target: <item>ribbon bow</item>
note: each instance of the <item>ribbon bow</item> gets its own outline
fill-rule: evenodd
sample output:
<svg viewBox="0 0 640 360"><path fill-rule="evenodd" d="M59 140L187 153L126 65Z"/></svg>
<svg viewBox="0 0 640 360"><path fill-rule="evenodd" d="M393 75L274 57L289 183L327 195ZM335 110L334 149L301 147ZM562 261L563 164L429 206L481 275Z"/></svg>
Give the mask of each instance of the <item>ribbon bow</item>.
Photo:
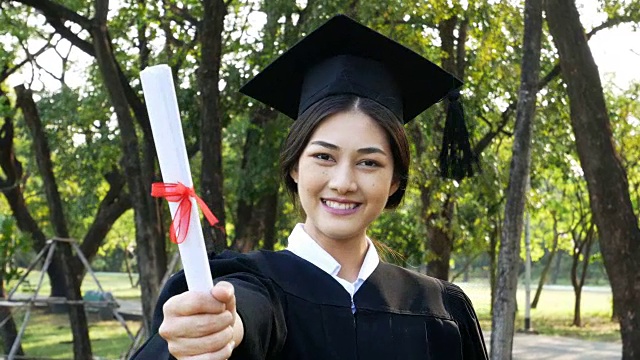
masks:
<svg viewBox="0 0 640 360"><path fill-rule="evenodd" d="M201 198L197 196L193 188L188 187L179 182L177 183L152 183L151 195L154 197L165 198L170 202L180 202L170 228L170 238L172 242L178 244L182 243L185 239L189 229L192 208L191 197L195 198L198 205L205 217L212 226L216 224L218 220Z"/></svg>

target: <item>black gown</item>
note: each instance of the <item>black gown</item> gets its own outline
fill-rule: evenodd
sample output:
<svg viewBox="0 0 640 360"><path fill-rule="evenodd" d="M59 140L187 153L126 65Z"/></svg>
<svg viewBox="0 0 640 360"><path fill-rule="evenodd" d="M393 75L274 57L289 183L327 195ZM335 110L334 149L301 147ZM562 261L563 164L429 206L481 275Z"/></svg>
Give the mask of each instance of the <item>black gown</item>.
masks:
<svg viewBox="0 0 640 360"><path fill-rule="evenodd" d="M488 358L480 327L469 299L456 285L381 262L352 298L357 311L352 312L351 298L347 291L327 273L288 251L272 252L261 251L243 255L225 252L209 261L214 279L229 281L234 285L237 299L237 310L245 326L244 339L234 351L231 360L330 360L334 359L347 360L431 360L484 359ZM131 359L174 359L167 351L167 343L156 333L163 319L162 306L170 297L187 290L184 274L180 272L170 278L159 297L154 316L151 337Z"/></svg>

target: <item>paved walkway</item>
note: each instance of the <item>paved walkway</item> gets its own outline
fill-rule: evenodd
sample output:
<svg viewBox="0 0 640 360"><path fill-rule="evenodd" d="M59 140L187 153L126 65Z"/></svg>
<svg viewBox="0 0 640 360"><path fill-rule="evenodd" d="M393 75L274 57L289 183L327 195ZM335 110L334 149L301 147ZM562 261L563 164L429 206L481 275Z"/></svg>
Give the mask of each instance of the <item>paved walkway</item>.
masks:
<svg viewBox="0 0 640 360"><path fill-rule="evenodd" d="M621 343L587 341L565 337L517 333L514 338L513 355L513 360L527 360L531 359L542 360L548 359L559 360L608 360L621 359ZM490 343L490 334L485 334L485 340L488 347Z"/></svg>

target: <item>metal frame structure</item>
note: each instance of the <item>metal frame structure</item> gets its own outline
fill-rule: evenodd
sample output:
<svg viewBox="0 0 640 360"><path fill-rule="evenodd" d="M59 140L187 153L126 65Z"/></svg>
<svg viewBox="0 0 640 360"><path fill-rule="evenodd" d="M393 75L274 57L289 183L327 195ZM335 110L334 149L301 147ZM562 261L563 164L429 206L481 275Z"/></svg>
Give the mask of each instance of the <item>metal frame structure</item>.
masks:
<svg viewBox="0 0 640 360"><path fill-rule="evenodd" d="M6 300L0 302L0 306L14 307L19 309L26 306L26 312L22 324L14 342L7 357L8 360L14 360L19 347L31 314L31 310L36 303L45 304L70 304L74 305L81 304L90 304L96 307L108 307L112 312L115 318L123 327L126 331L130 339L135 342L136 339L128 327L124 319L117 310L119 304L115 301L99 301L69 300L65 298L48 297L46 298L38 298L39 292L42 286L45 275L52 261L55 250L58 243L68 243L76 253L85 268L95 282L100 292L105 293L89 263L74 239L58 238L48 239L45 245L9 293ZM14 296L18 288L42 258L46 252L46 256L37 285L33 294L27 299L16 299ZM11 315L0 321L1 328L12 315Z"/></svg>

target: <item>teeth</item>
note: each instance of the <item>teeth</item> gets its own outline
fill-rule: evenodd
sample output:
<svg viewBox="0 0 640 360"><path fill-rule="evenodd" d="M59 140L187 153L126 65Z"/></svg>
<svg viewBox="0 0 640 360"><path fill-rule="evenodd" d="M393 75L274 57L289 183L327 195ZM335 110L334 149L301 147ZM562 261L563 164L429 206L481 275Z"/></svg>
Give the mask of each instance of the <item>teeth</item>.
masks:
<svg viewBox="0 0 640 360"><path fill-rule="evenodd" d="M334 209L345 210L354 209L358 205L354 203L343 203L331 201L325 201L325 204L329 207Z"/></svg>

